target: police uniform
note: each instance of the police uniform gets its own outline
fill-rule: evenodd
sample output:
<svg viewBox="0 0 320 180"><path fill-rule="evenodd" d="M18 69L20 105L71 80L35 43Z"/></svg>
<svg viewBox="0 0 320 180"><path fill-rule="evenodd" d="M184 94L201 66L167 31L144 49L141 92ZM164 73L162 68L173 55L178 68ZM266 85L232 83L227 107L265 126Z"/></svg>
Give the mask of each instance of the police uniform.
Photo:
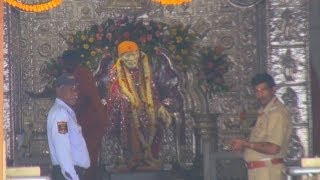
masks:
<svg viewBox="0 0 320 180"><path fill-rule="evenodd" d="M65 179L79 180L80 173L82 171L90 166L90 160L86 144L82 134L80 125L77 122L76 116L74 111L65 103L60 99L56 97L55 103L50 110L48 115L47 126L47 131L51 160L54 168L53 171L53 177L58 177L57 173L57 169L61 169L61 172Z"/></svg>
<svg viewBox="0 0 320 180"><path fill-rule="evenodd" d="M249 180L279 180L284 179L283 172L284 168L283 159L286 155L288 149L289 141L292 130L292 124L290 115L288 111L284 105L275 97L267 104L265 108L259 110L258 118L255 126L252 130L249 141L252 142L269 142L277 145L281 148L278 154L272 155L263 154L248 148L245 151L244 157L247 162L248 174Z"/></svg>

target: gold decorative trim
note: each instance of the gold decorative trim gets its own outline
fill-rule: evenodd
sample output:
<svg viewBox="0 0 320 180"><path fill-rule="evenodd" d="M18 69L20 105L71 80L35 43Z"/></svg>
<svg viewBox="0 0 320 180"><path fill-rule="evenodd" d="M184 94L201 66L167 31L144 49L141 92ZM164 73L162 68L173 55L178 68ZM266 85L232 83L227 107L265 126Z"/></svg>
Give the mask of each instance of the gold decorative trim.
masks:
<svg viewBox="0 0 320 180"><path fill-rule="evenodd" d="M0 1L0 8L2 9L0 12L0 43L1 41L0 48L0 61L1 59L0 68L0 115L0 179L5 179L6 173L6 145L5 141L4 122L4 113L3 109L4 99L4 88L3 90L4 84L3 80L4 72L4 46L3 44L4 40L3 35L4 37L4 20L3 1Z"/></svg>

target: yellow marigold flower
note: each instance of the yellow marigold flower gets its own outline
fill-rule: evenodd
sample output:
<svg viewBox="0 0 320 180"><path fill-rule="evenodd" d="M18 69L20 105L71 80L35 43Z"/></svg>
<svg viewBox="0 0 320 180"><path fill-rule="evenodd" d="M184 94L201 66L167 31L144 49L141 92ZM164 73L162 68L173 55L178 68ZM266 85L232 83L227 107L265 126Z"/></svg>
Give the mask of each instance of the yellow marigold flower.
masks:
<svg viewBox="0 0 320 180"><path fill-rule="evenodd" d="M180 55L176 55L175 58L180 61L181 59L182 61L182 57Z"/></svg>
<svg viewBox="0 0 320 180"><path fill-rule="evenodd" d="M171 29L170 34L174 36L178 35L177 34L177 29Z"/></svg>
<svg viewBox="0 0 320 180"><path fill-rule="evenodd" d="M185 55L189 53L188 52L186 49L182 49L181 52L181 54Z"/></svg>
<svg viewBox="0 0 320 180"><path fill-rule="evenodd" d="M68 39L69 43L74 43L74 39L75 38L71 37Z"/></svg>
<svg viewBox="0 0 320 180"><path fill-rule="evenodd" d="M206 55L208 55L209 51L208 52L208 48L204 48L203 53Z"/></svg>
<svg viewBox="0 0 320 180"><path fill-rule="evenodd" d="M177 43L181 43L183 39L181 36L177 36L176 39L176 41Z"/></svg>
<svg viewBox="0 0 320 180"><path fill-rule="evenodd" d="M170 45L169 48L172 52L173 51L176 49L176 46L174 45Z"/></svg>
<svg viewBox="0 0 320 180"><path fill-rule="evenodd" d="M86 40L88 38L84 35L81 35L80 38L82 41Z"/></svg>
<svg viewBox="0 0 320 180"><path fill-rule="evenodd" d="M94 37L90 37L88 41L91 43L93 43L95 39Z"/></svg>
<svg viewBox="0 0 320 180"><path fill-rule="evenodd" d="M93 56L96 56L97 53L95 52L97 51L91 51L90 55L91 53L91 56L95 57Z"/></svg>
<svg viewBox="0 0 320 180"><path fill-rule="evenodd" d="M83 48L85 49L89 49L89 45L87 44L83 44Z"/></svg>

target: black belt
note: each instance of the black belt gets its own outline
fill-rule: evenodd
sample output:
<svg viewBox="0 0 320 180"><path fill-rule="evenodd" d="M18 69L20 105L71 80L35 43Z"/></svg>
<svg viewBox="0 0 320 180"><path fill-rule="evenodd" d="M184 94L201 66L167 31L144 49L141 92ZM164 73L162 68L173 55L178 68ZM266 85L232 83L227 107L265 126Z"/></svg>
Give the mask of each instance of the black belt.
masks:
<svg viewBox="0 0 320 180"><path fill-rule="evenodd" d="M53 165L52 172L52 176L53 180L61 180L65 179L63 175L62 176L61 167L58 165ZM85 172L86 169L82 167L78 166L74 166L76 172L80 179L83 179ZM70 173L66 172L66 176L70 177L71 180L71 178Z"/></svg>

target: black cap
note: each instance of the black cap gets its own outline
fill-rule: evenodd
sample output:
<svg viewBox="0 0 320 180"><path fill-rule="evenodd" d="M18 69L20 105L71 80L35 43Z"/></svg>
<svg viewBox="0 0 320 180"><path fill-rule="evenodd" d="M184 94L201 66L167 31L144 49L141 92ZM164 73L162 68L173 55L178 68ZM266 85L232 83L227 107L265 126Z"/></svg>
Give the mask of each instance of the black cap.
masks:
<svg viewBox="0 0 320 180"><path fill-rule="evenodd" d="M78 85L79 83L72 74L68 73L65 73L63 74L56 79L55 84L56 87L59 87L63 85L69 85L73 86L74 85Z"/></svg>

